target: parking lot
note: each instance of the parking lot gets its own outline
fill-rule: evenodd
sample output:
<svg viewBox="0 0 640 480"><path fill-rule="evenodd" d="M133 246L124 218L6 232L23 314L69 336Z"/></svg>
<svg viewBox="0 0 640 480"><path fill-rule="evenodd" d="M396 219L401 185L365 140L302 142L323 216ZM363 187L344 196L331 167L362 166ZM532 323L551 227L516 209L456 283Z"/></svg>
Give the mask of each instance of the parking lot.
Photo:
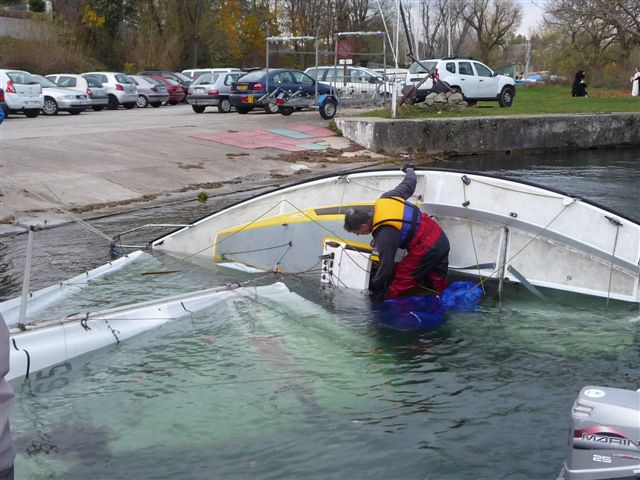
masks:
<svg viewBox="0 0 640 480"><path fill-rule="evenodd" d="M329 122L321 118L317 111L301 111L287 117L278 114L270 115L258 110L242 116L235 113L222 114L212 109L200 114L194 113L190 106L185 104L165 107L94 112L90 110L75 116L64 113L49 117L27 118L21 115L13 115L0 126L0 217L5 232L9 223L53 223L69 219L57 208L96 212L98 207L132 208L130 201L166 202L188 197L193 198L201 191L222 193L285 180L298 180L291 175L313 175L346 168L343 159L335 163L336 151L350 147L349 142L341 137L316 138L311 140L331 148L329 153L308 154L295 147L288 151L269 143L263 148L246 148L256 146L256 132L270 130L286 135L292 128L313 131L319 127L328 128ZM225 133L234 140L226 144L204 139Z"/></svg>

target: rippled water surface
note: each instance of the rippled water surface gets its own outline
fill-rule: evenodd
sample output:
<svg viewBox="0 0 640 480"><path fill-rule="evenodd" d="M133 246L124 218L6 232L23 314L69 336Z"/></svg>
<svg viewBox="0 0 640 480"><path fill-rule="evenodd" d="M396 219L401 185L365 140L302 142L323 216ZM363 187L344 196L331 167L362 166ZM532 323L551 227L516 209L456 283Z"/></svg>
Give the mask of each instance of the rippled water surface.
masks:
<svg viewBox="0 0 640 480"><path fill-rule="evenodd" d="M614 301L607 310L604 300L553 295L554 302L542 303L514 286L500 306L489 291L480 310L472 314L450 314L444 327L435 332L401 333L379 327L368 299L357 292L319 288L316 278L278 277L261 279L261 285L283 280L291 293L255 297L250 289L208 312L168 324L109 349L98 351L14 384L18 400L11 419L18 452L16 478L51 479L202 479L206 478L315 479L340 478L397 479L540 479L555 478L565 457L571 405L582 385L591 384L637 389L640 360L638 309ZM460 159L442 166L471 168L525 180L593 199L628 216L638 216L640 153L637 149L572 155ZM105 277L57 310L42 315L58 316L92 304L122 304L144 292L154 298L245 279L250 276L205 265L189 265L156 253L122 272L140 279L136 292ZM106 242L76 225L36 233L33 286L40 288L110 260ZM189 222L204 215L207 207L185 204L92 221L109 236L145 222ZM25 236L0 239L3 299L19 295ZM182 270L170 276L140 276L143 271ZM149 240L156 235L148 232L133 236L132 242Z"/></svg>

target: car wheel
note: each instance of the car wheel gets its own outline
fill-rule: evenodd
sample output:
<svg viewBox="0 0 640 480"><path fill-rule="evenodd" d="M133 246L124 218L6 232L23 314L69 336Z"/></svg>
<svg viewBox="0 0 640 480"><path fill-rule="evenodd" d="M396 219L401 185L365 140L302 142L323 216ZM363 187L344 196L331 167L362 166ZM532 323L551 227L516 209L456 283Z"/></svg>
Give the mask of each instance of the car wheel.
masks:
<svg viewBox="0 0 640 480"><path fill-rule="evenodd" d="M49 97L45 97L44 102L42 109L42 110L45 115L56 115L58 112L58 106L56 102L53 98Z"/></svg>
<svg viewBox="0 0 640 480"><path fill-rule="evenodd" d="M280 106L279 109L279 113L280 113L285 116L288 116L294 113L294 107L288 106Z"/></svg>
<svg viewBox="0 0 640 480"><path fill-rule="evenodd" d="M329 98L325 102L319 109L320 114L323 119L328 120L332 119L335 115L337 111L337 103L335 99Z"/></svg>
<svg viewBox="0 0 640 480"><path fill-rule="evenodd" d="M110 110L115 110L118 108L119 104L118 98L113 95L109 95L108 98L108 103L107 108Z"/></svg>
<svg viewBox="0 0 640 480"><path fill-rule="evenodd" d="M154 108L156 108L160 107L162 103L160 102L154 102L149 104Z"/></svg>
<svg viewBox="0 0 640 480"><path fill-rule="evenodd" d="M146 108L149 104L148 99L143 95L139 95L136 102L136 106L139 108Z"/></svg>
<svg viewBox="0 0 640 480"><path fill-rule="evenodd" d="M126 109L131 109L135 107L136 106L136 102L129 102L131 103L127 103L123 104Z"/></svg>
<svg viewBox="0 0 640 480"><path fill-rule="evenodd" d="M250 107L237 107L236 109L239 114L246 114L252 110L252 108Z"/></svg>
<svg viewBox="0 0 640 480"><path fill-rule="evenodd" d="M102 106L94 106L91 108L95 111L101 111L105 108Z"/></svg>
<svg viewBox="0 0 640 480"><path fill-rule="evenodd" d="M511 86L505 86L500 93L498 100L500 107L509 107L512 105L515 92Z"/></svg>
<svg viewBox="0 0 640 480"><path fill-rule="evenodd" d="M279 109L278 105L274 103L267 103L264 107L265 112L268 114L273 114L278 113Z"/></svg>
<svg viewBox="0 0 640 480"><path fill-rule="evenodd" d="M218 111L222 113L229 113L231 110L231 104L229 99L227 98L222 98L219 103L218 107Z"/></svg>
<svg viewBox="0 0 640 480"><path fill-rule="evenodd" d="M24 110L25 117L32 118L38 117L38 116L40 112L38 109L26 109L28 110Z"/></svg>
<svg viewBox="0 0 640 480"><path fill-rule="evenodd" d="M197 105L192 105L192 109L195 113L199 113L200 114L204 112L206 107L205 106Z"/></svg>

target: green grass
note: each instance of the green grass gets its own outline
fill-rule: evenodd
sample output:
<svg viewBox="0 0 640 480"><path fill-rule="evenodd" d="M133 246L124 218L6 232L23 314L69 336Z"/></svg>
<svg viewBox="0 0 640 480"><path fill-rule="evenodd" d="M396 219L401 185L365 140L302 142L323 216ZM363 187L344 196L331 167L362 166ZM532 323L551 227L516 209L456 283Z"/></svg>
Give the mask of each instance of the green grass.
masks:
<svg viewBox="0 0 640 480"><path fill-rule="evenodd" d="M543 86L517 86L515 100L510 108L501 108L497 102L479 102L474 106L460 112L447 112L427 111L416 105L404 105L398 108L397 118L427 118L510 115L588 113L631 112L640 112L640 97L630 97L630 91L596 88L588 88L589 96L580 98L571 97L571 86L547 85ZM377 110L361 115L387 118L391 118L391 107Z"/></svg>

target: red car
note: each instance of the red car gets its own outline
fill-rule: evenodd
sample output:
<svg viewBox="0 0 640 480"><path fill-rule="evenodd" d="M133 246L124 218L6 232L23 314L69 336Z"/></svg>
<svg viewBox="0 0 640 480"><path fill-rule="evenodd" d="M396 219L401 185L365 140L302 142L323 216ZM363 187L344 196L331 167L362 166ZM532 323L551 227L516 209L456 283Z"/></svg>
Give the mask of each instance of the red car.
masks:
<svg viewBox="0 0 640 480"><path fill-rule="evenodd" d="M167 85L167 88L170 96L168 102L171 105L175 105L184 101L186 97L186 92L182 86L177 82L173 80L164 77L160 75L147 75L150 77L163 82Z"/></svg>

